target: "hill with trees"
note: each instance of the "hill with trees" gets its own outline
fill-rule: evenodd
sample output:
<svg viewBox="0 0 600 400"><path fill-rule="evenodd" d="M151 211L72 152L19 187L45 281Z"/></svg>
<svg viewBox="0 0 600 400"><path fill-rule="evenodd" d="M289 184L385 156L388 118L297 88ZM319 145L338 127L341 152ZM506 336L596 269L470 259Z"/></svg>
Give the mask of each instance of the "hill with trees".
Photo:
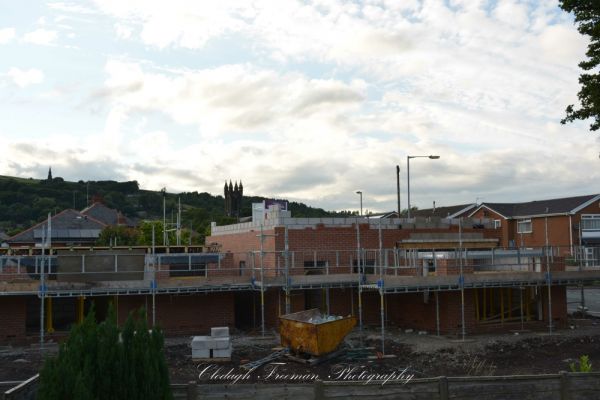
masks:
<svg viewBox="0 0 600 400"><path fill-rule="evenodd" d="M227 217L224 212L224 196L202 192L168 193L164 191L141 190L137 181L118 182L109 180L105 181L86 181L70 182L58 177L42 180L0 176L0 230L12 235L41 221L50 213L55 214L67 208L81 210L95 201L99 201L112 208L119 210L126 216L137 222L150 221L163 221L163 195L166 203L167 222L175 222L177 217L178 202L180 198L182 210L182 225L188 232L185 237L189 239L190 231L194 243L203 243L204 236L210 228L211 220L220 225L237 222L234 218ZM352 212L334 212L312 207L302 203L290 202L289 207L294 217L325 217L350 215ZM242 204L242 216L251 216L251 204L263 201L265 197L255 196L244 196Z"/></svg>

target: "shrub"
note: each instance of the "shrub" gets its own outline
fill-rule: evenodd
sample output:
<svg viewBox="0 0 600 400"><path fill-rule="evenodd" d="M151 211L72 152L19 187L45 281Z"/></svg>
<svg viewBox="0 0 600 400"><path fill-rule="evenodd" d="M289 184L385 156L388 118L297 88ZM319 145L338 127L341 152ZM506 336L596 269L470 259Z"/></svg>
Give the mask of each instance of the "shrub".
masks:
<svg viewBox="0 0 600 400"><path fill-rule="evenodd" d="M167 367L163 352L164 342L162 333L158 328L148 332L144 309L140 309L136 314L130 314L122 330L118 327L114 310L111 305L108 318L103 323L97 324L93 307L82 323L73 327L67 340L60 346L58 355L47 359L40 373L40 385L38 393L38 400L50 400L125 399L129 400L146 399L159 400L172 398Z"/></svg>
<svg viewBox="0 0 600 400"><path fill-rule="evenodd" d="M586 355L582 355L578 361L578 365L575 363L570 363L570 368L572 372L591 372L592 370L592 365L589 360L589 357Z"/></svg>

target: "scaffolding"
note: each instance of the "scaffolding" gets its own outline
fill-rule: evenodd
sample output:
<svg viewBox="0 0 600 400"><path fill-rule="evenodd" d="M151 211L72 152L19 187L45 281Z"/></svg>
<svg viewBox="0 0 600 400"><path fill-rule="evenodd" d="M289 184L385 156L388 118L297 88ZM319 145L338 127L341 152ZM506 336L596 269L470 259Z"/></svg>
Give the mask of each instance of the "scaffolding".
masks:
<svg viewBox="0 0 600 400"><path fill-rule="evenodd" d="M386 352L384 347L388 294L422 293L425 299L434 293L436 320L436 334L440 336L440 295L445 292L460 292L461 334L463 340L468 333L465 321L465 290L471 290L477 323L483 324L520 322L522 328L524 323L536 320L534 309L540 309L541 291L547 287L548 331L553 331L551 287L573 285L583 287L600 279L600 260L576 258L566 261L558 248L468 249L461 246L454 249L384 248L380 232L378 249L367 249L360 246L360 232L357 230L357 249L329 250L289 250L288 233L286 228L283 251L266 251L261 244L267 235L262 231L258 235L261 245L259 249L240 253L207 251L197 248L136 248L122 247L86 249L51 247L26 251L8 248L0 258L0 293L4 296L32 295L40 297L40 338L56 329L52 323L53 299L71 297L76 299L76 321L82 321L84 310L84 298L101 296L146 295L152 297L152 325L156 323L156 295L249 291L260 293L260 318L261 334L266 333L265 294L269 289L284 294L285 314L292 310L291 298L294 292L319 288L323 296L323 312L331 313L330 289L349 289L352 314L356 308L361 334L364 326L363 303L365 293L376 293L379 298L379 314L381 334L381 352Z"/></svg>

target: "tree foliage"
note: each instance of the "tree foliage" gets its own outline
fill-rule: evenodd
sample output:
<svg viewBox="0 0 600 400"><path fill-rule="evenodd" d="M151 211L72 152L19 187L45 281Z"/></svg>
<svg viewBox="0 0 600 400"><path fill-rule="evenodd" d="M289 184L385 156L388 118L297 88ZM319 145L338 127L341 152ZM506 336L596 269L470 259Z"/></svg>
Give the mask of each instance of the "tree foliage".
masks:
<svg viewBox="0 0 600 400"><path fill-rule="evenodd" d="M148 399L155 400L172 399L168 371L163 352L164 342L162 333L158 328L148 332L144 309L139 310L135 316L131 314L121 330L117 324L114 310L111 306L108 318L98 325L93 308L88 314L82 323L73 327L66 342L61 345L57 356L47 359L40 373L40 384L37 399L42 400L75 400L118 399L137 400Z"/></svg>
<svg viewBox="0 0 600 400"><path fill-rule="evenodd" d="M101 232L96 242L99 246L107 246L111 245L116 246L134 246L140 244L140 233L137 229L125 226L106 226Z"/></svg>
<svg viewBox="0 0 600 400"><path fill-rule="evenodd" d="M586 71L580 75L579 82L581 86L578 96L581 106L578 110L573 105L569 105L566 109L566 116L561 122L563 124L577 120L584 120L592 118L593 120L590 126L590 130L595 131L600 129L600 74L598 70L600 63L600 1L596 0L560 0L559 5L565 11L574 13L575 21L578 30L581 34L589 36L590 42L586 53L587 59L579 63L579 67Z"/></svg>
<svg viewBox="0 0 600 400"><path fill-rule="evenodd" d="M57 177L51 181L0 176L0 230L15 234L45 219L49 212L54 214L68 208L81 210L93 201L102 201L105 205L118 210L133 220L163 220L163 200L165 205L167 223L171 226L176 219L179 198L182 206L182 244L189 244L190 234L193 244L203 244L205 235L210 234L210 223L214 221L219 225L235 223L237 219L226 216L224 212L224 197L203 192L185 192L176 194L159 191L140 190L137 181L122 182L108 181L69 182ZM347 212L331 212L308 206L302 203L289 202L290 210L295 217L322 217L347 216ZM99 244L109 245L111 239L117 237L117 244L130 245L133 241L132 232L108 229L100 239ZM253 196L244 196L242 204L242 216L252 216L251 204L264 201L265 197ZM139 230L138 244L151 245L151 232L143 225ZM155 226L156 243L162 245L162 224ZM169 244L176 244L175 232L169 232Z"/></svg>

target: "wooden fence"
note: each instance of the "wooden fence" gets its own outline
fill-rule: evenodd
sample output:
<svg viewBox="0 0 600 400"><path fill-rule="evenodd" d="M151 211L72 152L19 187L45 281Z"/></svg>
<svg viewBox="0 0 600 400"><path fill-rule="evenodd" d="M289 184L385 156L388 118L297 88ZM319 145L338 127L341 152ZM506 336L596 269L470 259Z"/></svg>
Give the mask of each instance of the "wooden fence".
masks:
<svg viewBox="0 0 600 400"><path fill-rule="evenodd" d="M489 400L581 400L600 399L600 373L571 373L563 372L559 374L510 376L468 377L446 377L419 379L414 379L405 384L399 383L377 383L317 381L309 384L237 384L233 385L213 384L204 384L172 385L175 400L216 399L234 399L238 400L249 399L292 399L315 400L338 399L356 396L366 400L404 399L409 400L447 400L452 399L463 400Z"/></svg>
<svg viewBox="0 0 600 400"><path fill-rule="evenodd" d="M254 399L289 399L312 400L341 399L353 396L366 400L384 400L388 399L413 400L478 400L482 399L501 400L589 400L600 399L600 372L590 373L571 373L563 372L558 374L510 376L462 377L447 377L414 379L406 383L384 383L372 381L368 384L360 382L317 381L313 383L293 384L197 384L193 382L187 384L172 384L174 400L226 399L247 400ZM38 379L38 375L3 392L2 400L35 400Z"/></svg>

